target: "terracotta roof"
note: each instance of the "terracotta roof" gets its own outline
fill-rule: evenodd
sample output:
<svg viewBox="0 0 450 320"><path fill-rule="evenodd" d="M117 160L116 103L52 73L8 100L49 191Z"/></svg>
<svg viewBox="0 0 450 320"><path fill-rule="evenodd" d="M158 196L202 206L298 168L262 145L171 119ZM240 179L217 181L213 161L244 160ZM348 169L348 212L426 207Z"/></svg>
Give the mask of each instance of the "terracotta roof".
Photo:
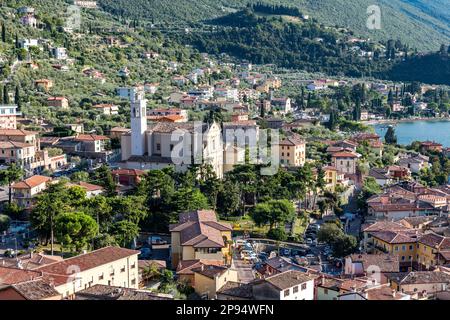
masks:
<svg viewBox="0 0 450 320"><path fill-rule="evenodd" d="M50 298L61 297L61 294L54 289L50 284L45 281L41 279L36 279L38 280L34 280L18 283L10 286L14 289L27 300L41 300Z"/></svg>
<svg viewBox="0 0 450 320"><path fill-rule="evenodd" d="M373 288L366 290L367 298L367 300L379 300L383 301L392 300L399 300L403 298L408 295L403 293L392 291L395 289L393 289L388 286L381 286L383 287Z"/></svg>
<svg viewBox="0 0 450 320"><path fill-rule="evenodd" d="M209 265L222 266L224 261L220 260L202 260L196 259L198 260L184 260L180 261L177 267L176 272L178 275L193 275L194 273L193 269L200 267L203 265Z"/></svg>
<svg viewBox="0 0 450 320"><path fill-rule="evenodd" d="M117 170L113 170L112 173L114 175L119 175L136 176L141 176L145 174L145 171L136 169L115 169Z"/></svg>
<svg viewBox="0 0 450 320"><path fill-rule="evenodd" d="M67 185L70 186L77 186L81 187L87 191L87 192L91 192L103 190L105 189L103 187L98 185L92 184L85 182L81 181L77 183L71 183Z"/></svg>
<svg viewBox="0 0 450 320"><path fill-rule="evenodd" d="M0 284L5 284L10 285L23 282L32 280L37 279L42 277L42 272L27 270L20 269L0 266Z"/></svg>
<svg viewBox="0 0 450 320"><path fill-rule="evenodd" d="M280 290L283 290L315 279L315 278L303 272L291 270L271 276L266 278L265 281L271 284Z"/></svg>
<svg viewBox="0 0 450 320"><path fill-rule="evenodd" d="M193 246L197 248L203 247L210 248L223 248L225 244L222 237L221 231L231 231L232 229L228 223L221 223L217 221L215 212L211 210L199 210L191 212L181 213L179 219L180 223L168 226L171 232L180 232L180 237L181 245L189 246Z"/></svg>
<svg viewBox="0 0 450 320"><path fill-rule="evenodd" d="M332 154L332 157L339 158L358 158L359 156L358 154L351 152L339 152Z"/></svg>
<svg viewBox="0 0 450 320"><path fill-rule="evenodd" d="M100 135L88 134L80 134L73 140L78 141L92 141L105 140L109 140L109 138L105 136Z"/></svg>
<svg viewBox="0 0 450 320"><path fill-rule="evenodd" d="M299 136L295 135L288 137L280 141L279 145L284 146L295 146L305 144L305 140L301 139Z"/></svg>
<svg viewBox="0 0 450 320"><path fill-rule="evenodd" d="M24 136L31 135L35 135L38 133L34 132L20 129L0 129L0 136Z"/></svg>
<svg viewBox="0 0 450 320"><path fill-rule="evenodd" d="M67 275L67 272L71 266L75 265L79 267L80 272L87 270L106 264L110 263L117 260L139 254L139 251L122 248L113 246L103 248L84 254L80 255L57 262L35 269L49 274L62 275Z"/></svg>
<svg viewBox="0 0 450 320"><path fill-rule="evenodd" d="M351 258L352 263L361 263L364 271L367 271L369 267L374 266L378 267L380 272L399 272L400 265L399 264L399 259L398 255L380 254L354 254L350 256L350 260Z"/></svg>
<svg viewBox="0 0 450 320"><path fill-rule="evenodd" d="M417 241L419 236L416 231L402 231L398 232L388 231L377 231L375 232L370 232L370 234L374 237L391 244L412 243L418 242Z"/></svg>
<svg viewBox="0 0 450 320"><path fill-rule="evenodd" d="M19 182L13 184L11 188L20 189L26 189L33 188L47 182L53 180L49 177L37 175L35 175L31 177Z"/></svg>
<svg viewBox="0 0 450 320"><path fill-rule="evenodd" d="M340 289L344 291L351 291L360 290L366 287L368 282L362 279L347 279L342 282L340 286Z"/></svg>
<svg viewBox="0 0 450 320"><path fill-rule="evenodd" d="M444 272L438 271L416 271L418 272L400 273L395 273L386 276L391 280L402 285L405 284L413 284L436 283L445 283L450 284L450 275Z"/></svg>
<svg viewBox="0 0 450 320"><path fill-rule="evenodd" d="M75 299L78 300L171 300L173 299L166 296L159 295L148 291L119 287L117 287L97 284L84 290L77 292Z"/></svg>
<svg viewBox="0 0 450 320"><path fill-rule="evenodd" d="M11 148L19 149L29 147L33 147L33 145L31 144L21 142L11 141L0 141L0 148L3 149L13 149Z"/></svg>
<svg viewBox="0 0 450 320"><path fill-rule="evenodd" d="M444 237L440 235L433 233L429 233L424 235L420 238L418 242L434 248L438 248L441 250L450 250L450 238L448 237Z"/></svg>
<svg viewBox="0 0 450 320"><path fill-rule="evenodd" d="M253 287L251 283L246 284L238 282L228 281L217 291L217 294L220 294L239 298L246 299L252 299L253 297Z"/></svg>
<svg viewBox="0 0 450 320"><path fill-rule="evenodd" d="M366 226L362 228L364 232L375 231L396 231L409 230L411 229L397 222L385 221L380 221Z"/></svg>
<svg viewBox="0 0 450 320"><path fill-rule="evenodd" d="M229 268L223 266L207 265L203 265L203 264L199 267L194 268L191 270L195 273L197 273L209 278L213 279L221 275L227 271L228 269Z"/></svg>

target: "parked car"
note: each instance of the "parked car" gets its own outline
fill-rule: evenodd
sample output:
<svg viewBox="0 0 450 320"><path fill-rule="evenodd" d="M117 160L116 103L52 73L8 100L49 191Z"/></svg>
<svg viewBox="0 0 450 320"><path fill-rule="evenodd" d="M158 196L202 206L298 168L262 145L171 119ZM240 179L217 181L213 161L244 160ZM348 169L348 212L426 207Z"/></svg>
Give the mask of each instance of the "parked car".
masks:
<svg viewBox="0 0 450 320"><path fill-rule="evenodd" d="M239 239L235 241L235 245L238 247L245 246L243 245L249 244L246 240L242 239Z"/></svg>
<svg viewBox="0 0 450 320"><path fill-rule="evenodd" d="M149 237L148 238L148 244L155 245L160 245L167 244L167 241L163 240L160 236L151 236Z"/></svg>

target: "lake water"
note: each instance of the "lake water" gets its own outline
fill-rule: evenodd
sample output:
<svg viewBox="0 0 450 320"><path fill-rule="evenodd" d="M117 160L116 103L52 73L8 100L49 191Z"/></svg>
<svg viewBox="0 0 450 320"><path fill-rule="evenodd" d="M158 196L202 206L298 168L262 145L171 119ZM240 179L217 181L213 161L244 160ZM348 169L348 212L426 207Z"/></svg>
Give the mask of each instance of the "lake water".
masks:
<svg viewBox="0 0 450 320"><path fill-rule="evenodd" d="M446 120L440 121L433 121L426 120L422 121L400 122L395 125L395 130L399 144L407 145L415 141L424 141L428 140L440 143L446 147L450 147L450 121ZM373 126L377 134L384 139L387 129L387 124L378 124Z"/></svg>

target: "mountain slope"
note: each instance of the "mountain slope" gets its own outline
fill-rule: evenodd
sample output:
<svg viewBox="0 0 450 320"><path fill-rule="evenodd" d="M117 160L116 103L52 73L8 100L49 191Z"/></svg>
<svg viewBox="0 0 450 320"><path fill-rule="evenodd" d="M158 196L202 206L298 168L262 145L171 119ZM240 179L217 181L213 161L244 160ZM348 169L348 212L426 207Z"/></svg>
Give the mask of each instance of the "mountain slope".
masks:
<svg viewBox="0 0 450 320"><path fill-rule="evenodd" d="M348 27L359 35L369 37L376 40L397 39L421 50L437 50L442 43L450 43L450 31L449 14L450 0L380 0L376 1L370 0L265 0L264 3L274 3L299 7L303 11L327 25L338 25ZM229 13L229 9L243 8L248 3L256 3L260 0L191 0L187 1L183 0L100 0L99 2L103 9L112 13L129 17L153 18L156 23L165 22L170 22L174 23L199 21L212 18ZM370 30L365 26L368 17L367 8L374 4L380 5L382 15L382 30Z"/></svg>

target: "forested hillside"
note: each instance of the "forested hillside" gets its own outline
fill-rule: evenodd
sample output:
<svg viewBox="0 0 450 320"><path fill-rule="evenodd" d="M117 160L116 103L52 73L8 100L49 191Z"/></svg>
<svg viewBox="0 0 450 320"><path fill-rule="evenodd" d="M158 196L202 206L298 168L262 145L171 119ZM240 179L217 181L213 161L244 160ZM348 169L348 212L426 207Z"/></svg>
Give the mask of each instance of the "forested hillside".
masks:
<svg viewBox="0 0 450 320"><path fill-rule="evenodd" d="M449 0L379 0L375 2L371 0L264 0L263 3L288 5L298 7L303 12L315 18L320 22L329 25L337 25L347 27L358 35L364 36L379 40L384 40L388 38L399 39L411 47L415 47L421 50L437 50L441 43L450 43ZM158 0L99 0L103 10L126 17L143 17L152 19L156 23L182 23L214 18L230 13L230 10L243 8L249 3L256 3L260 0ZM369 30L366 25L368 16L367 9L372 4L380 5L382 15L382 30Z"/></svg>
<svg viewBox="0 0 450 320"><path fill-rule="evenodd" d="M193 45L201 51L216 54L226 53L239 59L245 59L257 64L274 64L286 68L297 69L313 72L322 72L332 75L344 75L354 77L363 77L370 76L408 81L413 80L442 84L450 84L450 77L447 45L442 46L441 53L429 55L415 55L413 51L400 41L389 40L384 43L370 42L358 42L355 52L355 43L351 43L351 34L340 29L330 28L325 28L310 20L284 20L281 15L262 15L259 13L267 11L256 8L243 10L209 21L215 28L210 32L196 32L178 35L178 41ZM373 58L369 59L361 52L374 52ZM298 11L291 14L299 15Z"/></svg>

